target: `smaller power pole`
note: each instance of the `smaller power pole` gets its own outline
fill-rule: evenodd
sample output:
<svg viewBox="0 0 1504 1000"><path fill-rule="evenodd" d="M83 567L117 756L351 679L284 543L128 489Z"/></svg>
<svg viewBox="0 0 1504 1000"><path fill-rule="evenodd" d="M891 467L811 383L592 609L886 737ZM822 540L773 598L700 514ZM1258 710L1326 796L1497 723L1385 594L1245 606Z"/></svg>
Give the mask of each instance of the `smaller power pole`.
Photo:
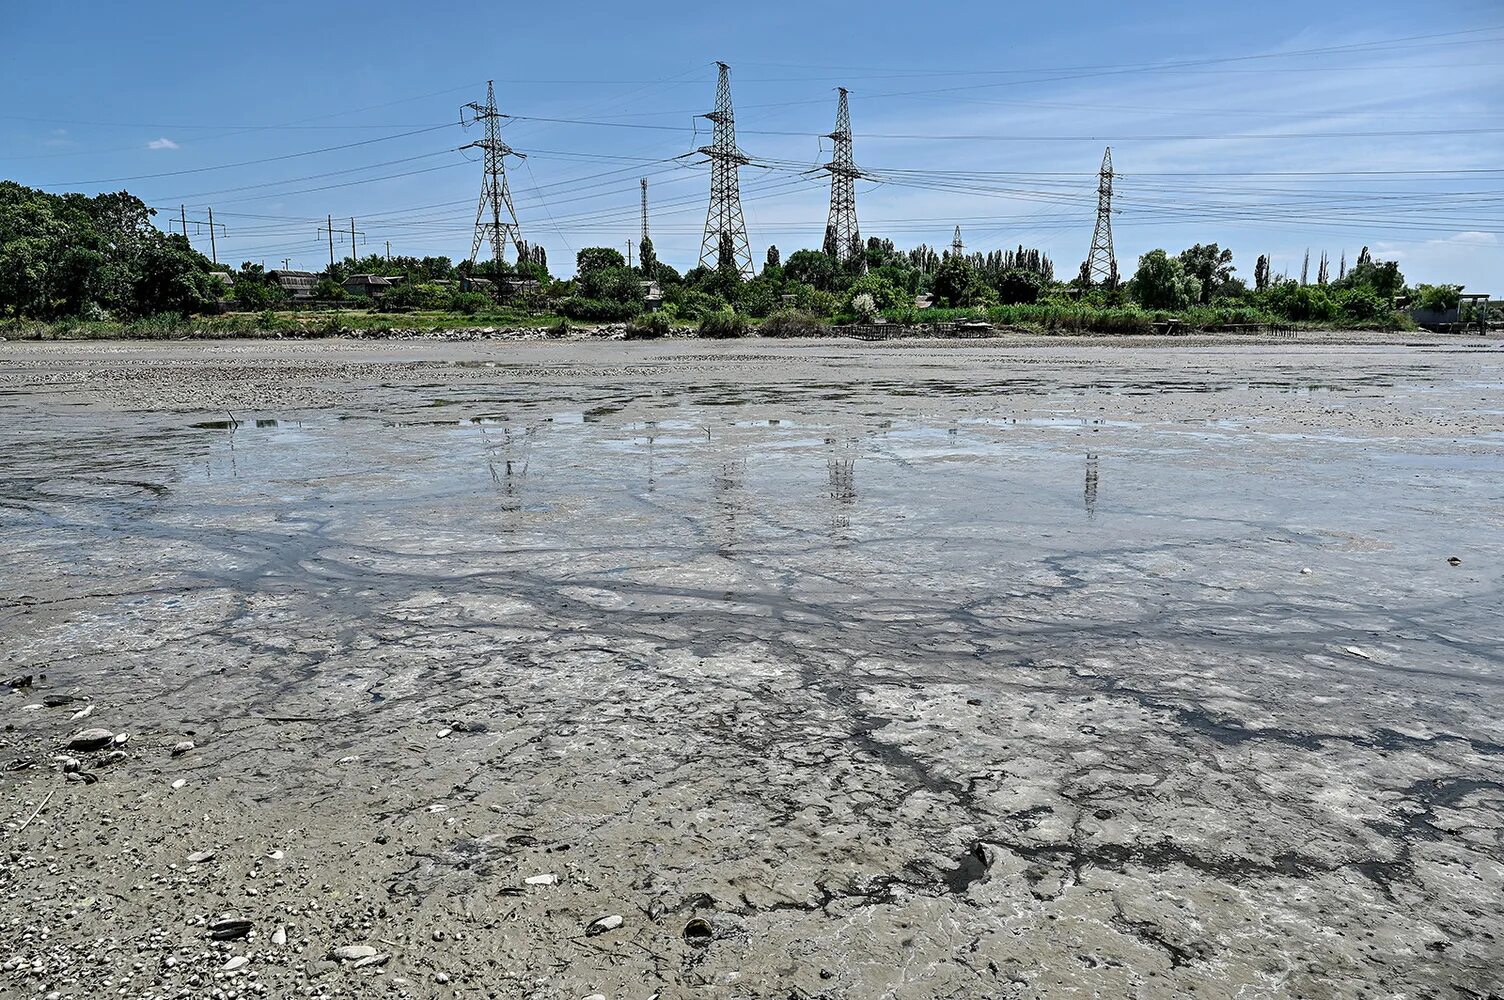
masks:
<svg viewBox="0 0 1504 1000"><path fill-rule="evenodd" d="M180 223L185 240L189 239L187 227L190 223L196 227L196 232L201 233L201 227L208 226L211 240L211 255L213 260L217 265L217 247L215 241L215 225L224 230L223 224L218 224L213 221L212 209L208 210L208 220L187 220L185 207L180 204Z"/></svg>
<svg viewBox="0 0 1504 1000"><path fill-rule="evenodd" d="M211 242L211 259L217 266L217 250L215 238L214 225L212 207L207 209L209 227Z"/></svg>
<svg viewBox="0 0 1504 1000"><path fill-rule="evenodd" d="M329 267L332 273L335 263L334 256L333 241L332 214L326 217L326 226L329 242Z"/></svg>
<svg viewBox="0 0 1504 1000"><path fill-rule="evenodd" d="M628 268L633 267L633 242L629 237L626 241L627 257L627 264Z"/></svg>
<svg viewBox="0 0 1504 1000"><path fill-rule="evenodd" d="M187 237L188 239L186 213L185 206L180 204L180 217L183 235L186 241Z"/></svg>
<svg viewBox="0 0 1504 1000"><path fill-rule="evenodd" d="M390 245L390 240L385 241L386 254L386 258L389 263L391 258Z"/></svg>
<svg viewBox="0 0 1504 1000"><path fill-rule="evenodd" d="M284 258L282 261L283 269L286 270L290 268L290 259Z"/></svg>

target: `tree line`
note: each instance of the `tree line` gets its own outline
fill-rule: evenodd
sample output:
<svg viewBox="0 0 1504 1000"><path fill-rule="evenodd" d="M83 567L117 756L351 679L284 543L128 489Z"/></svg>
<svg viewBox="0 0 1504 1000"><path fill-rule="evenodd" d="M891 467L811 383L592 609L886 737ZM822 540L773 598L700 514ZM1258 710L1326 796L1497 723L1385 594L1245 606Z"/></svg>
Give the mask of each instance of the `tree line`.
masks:
<svg viewBox="0 0 1504 1000"><path fill-rule="evenodd" d="M1173 253L1157 248L1141 256L1129 281L1108 286L1056 279L1054 263L1040 250L1026 247L967 254L922 245L905 250L874 236L840 254L803 248L786 256L770 246L759 272L748 278L738 268L727 238L713 264L680 272L658 258L650 240L643 241L639 260L631 266L615 248L591 247L577 252L573 278L554 279L543 247L521 245L517 261L454 262L445 256L345 258L320 272L315 298L326 301L348 298L343 282L356 273L399 279L379 300L380 308L478 313L512 305L587 322L627 321L657 307L659 324L798 317L813 321L923 320L925 306L999 320L1049 317L1055 311L1112 313L1132 327L1148 314L1190 314L1248 320L1369 324L1395 320L1395 302L1407 294L1426 305L1456 301L1458 285L1408 289L1395 261L1374 261L1366 249L1332 281L1324 257L1315 283L1272 275L1268 257L1258 258L1251 285L1236 275L1232 252L1212 242ZM0 181L0 317L108 319L191 313L224 307L263 311L288 305L285 291L261 265L246 261L238 269L218 268L179 236L152 225L153 210L130 194L51 194ZM230 284L215 277L220 270L233 270Z"/></svg>

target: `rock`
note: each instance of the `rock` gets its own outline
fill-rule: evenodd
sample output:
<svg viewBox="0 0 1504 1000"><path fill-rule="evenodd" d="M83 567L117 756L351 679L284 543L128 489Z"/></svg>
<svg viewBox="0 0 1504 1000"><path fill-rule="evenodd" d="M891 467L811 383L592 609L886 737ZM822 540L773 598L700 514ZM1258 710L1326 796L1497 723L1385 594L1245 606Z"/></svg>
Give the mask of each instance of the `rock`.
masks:
<svg viewBox="0 0 1504 1000"><path fill-rule="evenodd" d="M65 774L77 772L81 770L81 762L75 758L70 757L63 760L62 769Z"/></svg>
<svg viewBox="0 0 1504 1000"><path fill-rule="evenodd" d="M528 877L524 880L526 885L540 886L557 884L557 876L553 874L541 874Z"/></svg>
<svg viewBox="0 0 1504 1000"><path fill-rule="evenodd" d="M1312 571L1310 567L1303 567L1300 571L1300 575L1311 575Z"/></svg>
<svg viewBox="0 0 1504 1000"><path fill-rule="evenodd" d="M283 860L285 857L285 853L280 850L274 850L268 853L267 857L272 860Z"/></svg>
<svg viewBox="0 0 1504 1000"><path fill-rule="evenodd" d="M19 675L4 682L5 686L15 689L20 688L31 688L34 679L33 675Z"/></svg>
<svg viewBox="0 0 1504 1000"><path fill-rule="evenodd" d="M271 937L271 943L277 947L284 947L287 943L287 932L285 926L279 925L274 931Z"/></svg>
<svg viewBox="0 0 1504 1000"><path fill-rule="evenodd" d="M94 705L88 705L74 713L71 717L72 721L80 720L89 716L94 712Z"/></svg>
<svg viewBox="0 0 1504 1000"><path fill-rule="evenodd" d="M445 727L437 732L437 738L445 738L452 734L453 730L454 729Z"/></svg>
<svg viewBox="0 0 1504 1000"><path fill-rule="evenodd" d="M1462 560L1456 556L1452 556L1447 559L1448 564L1455 567L1461 564Z"/></svg>
<svg viewBox="0 0 1504 1000"><path fill-rule="evenodd" d="M390 960L390 956L384 953L380 953L354 961L350 968L358 969L372 967L378 967L384 965Z"/></svg>
<svg viewBox="0 0 1504 1000"><path fill-rule="evenodd" d="M92 784L98 781L96 776L90 773L81 771L65 773L65 779L71 782L81 782L87 784Z"/></svg>
<svg viewBox="0 0 1504 1000"><path fill-rule="evenodd" d="M114 736L112 743L118 746L125 744L129 740L130 736L128 733L121 733Z"/></svg>
<svg viewBox="0 0 1504 1000"><path fill-rule="evenodd" d="M187 780L183 778L180 778L173 781L170 787L175 790L183 788L186 784Z"/></svg>
<svg viewBox="0 0 1504 1000"><path fill-rule="evenodd" d="M102 765L113 765L128 758L129 755L124 751L120 750L115 750L105 755L99 762Z"/></svg>
<svg viewBox="0 0 1504 1000"><path fill-rule="evenodd" d="M249 964L250 960L248 957L242 955L233 957L222 966L222 971L235 971Z"/></svg>
<svg viewBox="0 0 1504 1000"><path fill-rule="evenodd" d="M329 954L332 959L342 962L355 962L378 955L377 948L367 945L344 945L332 949Z"/></svg>
<svg viewBox="0 0 1504 1000"><path fill-rule="evenodd" d="M1367 660L1372 659L1371 655L1363 650L1355 646L1345 646L1344 651L1351 655Z"/></svg>
<svg viewBox="0 0 1504 1000"><path fill-rule="evenodd" d="M235 917L228 917L210 921L207 925L210 938L214 940L234 940L246 937L252 928L252 922L247 919Z"/></svg>
<svg viewBox="0 0 1504 1000"><path fill-rule="evenodd" d="M598 918L585 927L587 936L593 936L605 933L621 927L624 919L619 915L614 914Z"/></svg>
<svg viewBox="0 0 1504 1000"><path fill-rule="evenodd" d="M80 731L70 738L67 743L69 749L88 751L98 750L110 745L115 738L115 734L106 729L94 728Z"/></svg>
<svg viewBox="0 0 1504 1000"><path fill-rule="evenodd" d="M60 694L50 694L43 697L43 704L47 707L61 707L73 703L79 699L75 696Z"/></svg>
<svg viewBox="0 0 1504 1000"><path fill-rule="evenodd" d="M211 850L206 850L189 854L185 860L190 864L197 864L205 862L215 857L215 851Z"/></svg>
<svg viewBox="0 0 1504 1000"><path fill-rule="evenodd" d="M171 751L171 755L175 757L180 756L194 749L196 745L191 741L183 741L174 745Z"/></svg>

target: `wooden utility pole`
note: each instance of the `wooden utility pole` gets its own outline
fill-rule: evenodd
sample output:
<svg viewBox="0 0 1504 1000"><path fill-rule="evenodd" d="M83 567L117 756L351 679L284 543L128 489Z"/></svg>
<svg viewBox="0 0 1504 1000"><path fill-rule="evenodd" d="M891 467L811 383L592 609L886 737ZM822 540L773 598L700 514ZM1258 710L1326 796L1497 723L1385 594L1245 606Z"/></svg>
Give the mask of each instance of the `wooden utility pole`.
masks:
<svg viewBox="0 0 1504 1000"><path fill-rule="evenodd" d="M207 211L211 242L211 259L217 266L217 248L215 239L214 224L212 210L211 206Z"/></svg>
<svg viewBox="0 0 1504 1000"><path fill-rule="evenodd" d="M626 240L627 256L627 265L629 269L633 266L633 242L630 238Z"/></svg>
<svg viewBox="0 0 1504 1000"><path fill-rule="evenodd" d="M385 241L386 254L386 258L389 263L391 259L390 244L390 240Z"/></svg>
<svg viewBox="0 0 1504 1000"><path fill-rule="evenodd" d="M334 257L333 241L332 214L326 217L326 230L328 234L329 244L329 268L332 274L335 262Z"/></svg>
<svg viewBox="0 0 1504 1000"><path fill-rule="evenodd" d="M187 237L188 239L186 213L185 206L180 204L180 217L183 235L186 241Z"/></svg>

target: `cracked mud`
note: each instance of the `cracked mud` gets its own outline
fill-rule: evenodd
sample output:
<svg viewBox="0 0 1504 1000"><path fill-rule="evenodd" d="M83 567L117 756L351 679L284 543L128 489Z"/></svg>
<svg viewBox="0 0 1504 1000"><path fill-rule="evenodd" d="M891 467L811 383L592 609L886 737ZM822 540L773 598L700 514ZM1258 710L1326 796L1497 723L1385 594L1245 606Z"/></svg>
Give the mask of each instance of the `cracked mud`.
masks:
<svg viewBox="0 0 1504 1000"><path fill-rule="evenodd" d="M0 996L562 998L1490 997L1504 994L1504 387L1497 351L1424 347L1134 349L737 343L733 345L4 345L0 352L0 652L5 865L0 870ZM130 736L103 752L66 751L66 739L91 726ZM211 941L208 921L249 919L249 936ZM330 960L345 945L370 945L380 961Z"/></svg>

